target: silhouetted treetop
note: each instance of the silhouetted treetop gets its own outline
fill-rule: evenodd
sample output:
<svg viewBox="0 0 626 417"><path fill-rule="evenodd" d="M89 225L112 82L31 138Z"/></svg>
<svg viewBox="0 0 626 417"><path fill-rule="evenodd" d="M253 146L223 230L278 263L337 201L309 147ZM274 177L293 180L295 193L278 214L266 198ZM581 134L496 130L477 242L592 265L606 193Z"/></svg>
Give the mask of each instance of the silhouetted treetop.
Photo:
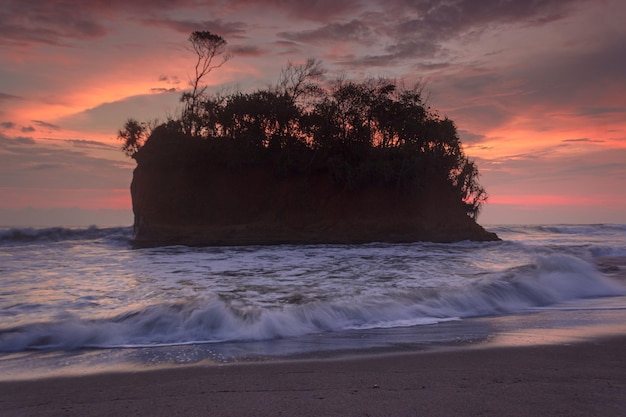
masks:
<svg viewBox="0 0 626 417"><path fill-rule="evenodd" d="M123 141L122 150L127 156L134 158L137 153L143 146L147 138L147 129L146 125L141 123L134 119L129 118L126 122L123 128L118 131L118 138Z"/></svg>
<svg viewBox="0 0 626 417"><path fill-rule="evenodd" d="M198 123L199 107L206 89L201 83L203 78L213 70L220 67L232 57L226 53L226 41L220 36L207 31L194 31L189 37L190 49L196 56L196 60L194 68L194 77L189 80L191 91L183 93L181 100L184 104L181 120L182 126L185 132L192 135L198 134L201 128ZM215 59L219 59L217 63Z"/></svg>

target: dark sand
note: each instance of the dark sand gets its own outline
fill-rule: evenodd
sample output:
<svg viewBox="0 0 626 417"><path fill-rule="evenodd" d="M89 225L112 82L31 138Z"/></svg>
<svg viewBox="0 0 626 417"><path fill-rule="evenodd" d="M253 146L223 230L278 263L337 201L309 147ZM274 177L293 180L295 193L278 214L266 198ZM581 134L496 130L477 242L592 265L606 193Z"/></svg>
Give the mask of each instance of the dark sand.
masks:
<svg viewBox="0 0 626 417"><path fill-rule="evenodd" d="M626 416L626 337L614 337L582 343L518 347L454 348L442 351L374 355L350 358L184 367L154 371L118 373L28 381L0 383L0 416L318 416L590 416Z"/></svg>

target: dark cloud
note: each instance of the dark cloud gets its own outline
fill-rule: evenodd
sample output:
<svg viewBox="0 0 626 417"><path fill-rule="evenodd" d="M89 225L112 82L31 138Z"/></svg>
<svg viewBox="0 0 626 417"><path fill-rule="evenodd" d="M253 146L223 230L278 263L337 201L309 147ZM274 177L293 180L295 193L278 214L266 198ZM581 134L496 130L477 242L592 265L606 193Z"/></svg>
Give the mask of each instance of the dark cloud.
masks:
<svg viewBox="0 0 626 417"><path fill-rule="evenodd" d="M187 34L195 30L208 30L226 38L237 38L245 36L246 24L241 22L226 22L219 19L201 21L191 20L178 20L165 17L173 10L178 9L196 10L199 15L214 15L224 11L239 10L254 7L270 8L285 13L294 18L320 21L327 21L329 16L351 15L359 8L360 2L355 0L348 1L322 0L299 2L287 0L235 0L229 1L199 0L100 0L77 2L62 0L5 0L0 11L0 43L7 43L63 45L75 40L100 38L108 33L107 23L123 16L130 16L146 25L165 27Z"/></svg>
<svg viewBox="0 0 626 417"><path fill-rule="evenodd" d="M417 39L417 40L402 41L394 45L389 46L385 49L397 59L401 59L425 57L430 57L435 56L436 53L441 50L441 46L428 40L421 40Z"/></svg>
<svg viewBox="0 0 626 417"><path fill-rule="evenodd" d="M38 126L41 127L54 130L60 130L61 128L60 126L50 123L38 120L31 120L31 122L32 122Z"/></svg>
<svg viewBox="0 0 626 417"><path fill-rule="evenodd" d="M236 45L229 48L230 52L236 56L257 57L265 55L267 51L257 46L253 45Z"/></svg>
<svg viewBox="0 0 626 417"><path fill-rule="evenodd" d="M437 105L450 112L452 117L464 126L468 123L473 131L498 127L518 116L525 117L535 125L528 128L539 130L550 130L557 127L549 116L555 114L578 118L576 123L595 125L601 122L621 123L626 113L626 38L615 37L598 42L594 48L570 49L566 47L535 55L512 65L500 67L497 60L479 67L452 65L430 80L430 86L437 96Z"/></svg>
<svg viewBox="0 0 626 417"><path fill-rule="evenodd" d="M370 65L382 66L399 63L403 61L438 57L444 51L443 42L452 39L458 39L493 28L514 25L542 25L566 17L574 5L582 0L515 1L511 0L455 0L443 1L423 0L411 1L399 0L378 3L386 12L369 14L369 21L363 24L376 28L377 35L388 39L383 54L372 54L356 58L351 62L345 63L359 66Z"/></svg>
<svg viewBox="0 0 626 417"><path fill-rule="evenodd" d="M485 139L485 136L481 134L477 134L466 130L459 129L458 131L460 139L461 139L463 143L468 144L478 143Z"/></svg>
<svg viewBox="0 0 626 417"><path fill-rule="evenodd" d="M17 143L21 145L32 145L36 144L36 142L33 138L29 137L23 137L19 136L21 137L17 137L13 140Z"/></svg>
<svg viewBox="0 0 626 417"><path fill-rule="evenodd" d="M21 128L21 132L26 133L30 133L36 131L36 129L34 127L30 126L24 126Z"/></svg>
<svg viewBox="0 0 626 417"><path fill-rule="evenodd" d="M462 71L449 79L446 85L450 88L457 94L467 97L475 97L489 93L497 91L502 94L502 88L504 83L503 74L495 71L482 68L468 68L460 70Z"/></svg>
<svg viewBox="0 0 626 417"><path fill-rule="evenodd" d="M418 63L417 65L418 69L424 70L426 71L439 70L448 68L452 65L451 64L446 62L426 62L422 63Z"/></svg>
<svg viewBox="0 0 626 417"><path fill-rule="evenodd" d="M301 46L296 42L289 41L285 40L278 40L272 43L277 55L284 55L288 56L301 55L302 53Z"/></svg>
<svg viewBox="0 0 626 417"><path fill-rule="evenodd" d="M516 117L520 111L519 107L525 107L518 103L519 97L519 88L517 84L507 79L506 74L485 68L477 67L451 66L448 70L429 80L427 87L432 92L436 107L459 123L460 127L476 132L499 127ZM479 142L478 137L473 137L473 143Z"/></svg>
<svg viewBox="0 0 626 417"><path fill-rule="evenodd" d="M331 16L335 19L344 16L353 16L363 9L365 2L358 0L312 0L304 1L282 0L223 0L223 3L227 3L229 8L239 10L252 7L256 8L273 9L284 13L293 18L315 21L327 22ZM384 0L378 0L384 4Z"/></svg>
<svg viewBox="0 0 626 417"><path fill-rule="evenodd" d="M512 26L542 25L565 17L573 10L572 6L583 0L558 0L536 1L488 0L482 1L464 0L435 1L431 0L394 0L376 2L382 12L362 14L361 20L352 20L360 26L335 27L328 24L312 31L279 33L278 35L288 39L308 42L343 39L369 41L375 40L377 44L382 45L380 52L351 57L340 62L344 67L391 66L412 61L445 57L444 42L453 39L462 39L490 29ZM439 59L439 68L449 64ZM365 28L359 33L357 28Z"/></svg>
<svg viewBox="0 0 626 417"><path fill-rule="evenodd" d="M355 68L387 67L395 65L400 63L401 57L393 54L383 54L381 55L375 55L355 56L353 55L345 57L343 61L338 62L338 64L348 69Z"/></svg>
<svg viewBox="0 0 626 417"><path fill-rule="evenodd" d="M448 111L444 111L445 114L449 112L453 119L459 119L463 120L463 125L469 126L473 129L480 127L485 127L494 128L502 125L515 117L517 114L514 109L508 109L497 104L473 105L470 104L462 107L452 108Z"/></svg>
<svg viewBox="0 0 626 417"><path fill-rule="evenodd" d="M603 140L595 140L588 138L575 138L571 139L566 139L561 142L570 143L602 143L606 142Z"/></svg>
<svg viewBox="0 0 626 417"><path fill-rule="evenodd" d="M171 75L161 75L160 77L159 75L158 81L168 83L166 84L171 84L176 85L180 84L180 79L177 77L179 76Z"/></svg>
<svg viewBox="0 0 626 417"><path fill-rule="evenodd" d="M308 43L330 42L343 41L350 41L364 43L368 43L373 35L372 30L366 24L354 18L352 21L345 23L332 23L318 28L314 30L310 30L297 32L280 32L278 36L292 41Z"/></svg>
<svg viewBox="0 0 626 417"><path fill-rule="evenodd" d="M18 100L22 99L21 97L10 94L0 92L0 100L4 101L5 100ZM0 34L1 36L1 31Z"/></svg>
<svg viewBox="0 0 626 417"><path fill-rule="evenodd" d="M102 142L90 140L78 139L66 139L65 142L69 143L75 146L80 147L93 148L116 149L115 147L109 144Z"/></svg>
<svg viewBox="0 0 626 417"><path fill-rule="evenodd" d="M135 19L145 25L168 28L186 34L196 30L208 30L228 39L238 39L247 37L248 24L239 21L229 22L221 18L229 13L259 9L268 10L287 15L293 19L320 22L320 28L304 31L285 31L278 33L278 37L299 42L318 44L323 42L344 41L358 42L371 46L375 42L383 46L383 51L345 60L344 64L380 66L399 63L403 60L432 57L441 51L443 41L499 25L542 25L567 16L573 5L584 0L554 0L532 1L500 0L449 0L445 1L423 0L374 0L367 2L355 0L313 0L302 2L287 0L141 0L131 1L121 0L74 2L59 0L8 0L0 12L0 39L29 43L63 44L75 39L92 39L106 35L108 23L122 17ZM218 16L209 20L176 19L168 17L174 9L192 10L200 16ZM238 47L239 55L256 56L264 52L252 47Z"/></svg>
<svg viewBox="0 0 626 417"><path fill-rule="evenodd" d="M138 20L143 19L147 16L157 16L178 8L194 8L203 3L194 0L93 0L80 2L63 0L4 0L0 11L0 43L65 45L75 40L93 39L105 36L108 32L107 25L109 21L114 21L123 16L131 16ZM211 5L212 1L205 1L206 5Z"/></svg>
<svg viewBox="0 0 626 417"><path fill-rule="evenodd" d="M355 67L359 68L376 67L388 67L401 64L407 61L412 61L418 59L431 58L435 57L436 53L440 51L440 45L429 41L413 40L396 43L386 46L383 54L373 55L355 56L349 57L339 64L348 67Z"/></svg>
<svg viewBox="0 0 626 417"><path fill-rule="evenodd" d="M589 118L591 123L598 123L598 118L618 120L626 115L626 103L624 99L626 92L626 38L616 38L595 49L555 51L550 55L537 56L501 74L501 79L497 87L501 93L503 86L515 84L520 93L498 99L503 105L523 111L532 107L546 111L564 108L573 115L583 118Z"/></svg>
<svg viewBox="0 0 626 417"><path fill-rule="evenodd" d="M62 44L68 39L92 39L106 35L106 29L99 21L99 17L93 13L90 7L79 6L73 2L36 0L27 1L15 0L4 1L0 14L0 43L12 42L23 43Z"/></svg>
<svg viewBox="0 0 626 417"><path fill-rule="evenodd" d="M20 147L24 145L32 145L36 143L34 139L29 137L9 137L5 135L0 133L0 148L6 151L10 151L16 147Z"/></svg>
<svg viewBox="0 0 626 417"><path fill-rule="evenodd" d="M514 24L525 25L543 25L563 18L573 11L573 6L586 0L552 0L530 1L506 0L452 0L444 1L422 0L401 0L389 3L396 7L397 16L403 16L396 28L398 35L405 36L425 35L435 39L441 39L455 37L459 34L474 30L481 30L493 25Z"/></svg>
<svg viewBox="0 0 626 417"><path fill-rule="evenodd" d="M94 38L104 36L106 32L103 27L94 22L75 22L71 25L54 24L50 22L46 24L49 27L40 26L36 29L32 29L27 27L20 27L16 25L3 24L0 28L0 44L10 41L22 44L38 44L63 45L68 38L72 40L79 39ZM0 15L1 20L3 15ZM39 24L32 24L35 26Z"/></svg>
<svg viewBox="0 0 626 417"><path fill-rule="evenodd" d="M5 129L11 129L15 127L16 125L15 123L8 121L10 122L4 122L0 123L0 126Z"/></svg>
<svg viewBox="0 0 626 417"><path fill-rule="evenodd" d="M171 88L151 88L150 91L151 93L158 94L174 92L178 91L177 90L177 89L173 87Z"/></svg>
<svg viewBox="0 0 626 417"><path fill-rule="evenodd" d="M580 115L589 116L600 116L610 114L626 114L626 107L582 107L580 110Z"/></svg>

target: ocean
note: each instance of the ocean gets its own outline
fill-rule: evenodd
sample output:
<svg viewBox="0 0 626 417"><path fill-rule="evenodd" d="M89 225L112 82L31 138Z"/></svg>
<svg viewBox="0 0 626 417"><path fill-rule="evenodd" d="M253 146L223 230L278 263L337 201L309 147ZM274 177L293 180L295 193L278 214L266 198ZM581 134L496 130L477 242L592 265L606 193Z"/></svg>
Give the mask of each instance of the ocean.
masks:
<svg viewBox="0 0 626 417"><path fill-rule="evenodd" d="M626 265L626 225L598 225L490 226L486 228L500 236L501 242L485 242L337 245L282 245L276 246L132 248L132 228L0 228L0 380L193 364L217 364L302 357L329 357L357 352L405 351L471 344L478 345L500 340L509 343L563 343L582 334L626 333L626 274L618 265Z"/></svg>

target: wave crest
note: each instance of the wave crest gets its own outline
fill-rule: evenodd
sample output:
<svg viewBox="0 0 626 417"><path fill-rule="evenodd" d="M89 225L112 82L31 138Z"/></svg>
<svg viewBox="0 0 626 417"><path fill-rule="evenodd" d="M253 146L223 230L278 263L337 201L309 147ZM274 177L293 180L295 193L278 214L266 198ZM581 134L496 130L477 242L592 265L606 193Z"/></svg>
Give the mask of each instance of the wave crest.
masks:
<svg viewBox="0 0 626 417"><path fill-rule="evenodd" d="M395 291L383 295L341 298L330 301L315 301L303 304L286 305L281 308L238 307L217 296L192 299L182 303L153 305L108 319L86 320L69 315L52 322L33 323L16 328L0 330L0 351L19 351L31 349L63 349L155 346L234 341L249 341L293 337L308 334L346 330L414 326L472 317L508 314L576 299L626 294L626 288L602 275L590 264L580 259L562 255L539 258L534 264L512 269L503 273L471 281L467 285L438 289L425 288L408 291Z"/></svg>

